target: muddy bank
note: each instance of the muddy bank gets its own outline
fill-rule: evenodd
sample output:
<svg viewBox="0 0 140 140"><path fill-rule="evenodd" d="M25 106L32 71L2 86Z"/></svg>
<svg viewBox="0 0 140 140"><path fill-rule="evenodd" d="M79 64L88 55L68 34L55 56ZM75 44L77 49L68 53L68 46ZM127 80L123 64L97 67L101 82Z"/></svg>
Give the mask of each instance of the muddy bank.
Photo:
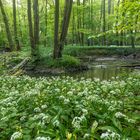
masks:
<svg viewBox="0 0 140 140"><path fill-rule="evenodd" d="M89 69L88 65L79 65L81 66L77 66L69 68L53 68L38 66L31 67L27 66L24 68L24 73L28 75L34 76L38 75L36 76L46 76L59 75L66 74L70 73L81 72L89 70Z"/></svg>

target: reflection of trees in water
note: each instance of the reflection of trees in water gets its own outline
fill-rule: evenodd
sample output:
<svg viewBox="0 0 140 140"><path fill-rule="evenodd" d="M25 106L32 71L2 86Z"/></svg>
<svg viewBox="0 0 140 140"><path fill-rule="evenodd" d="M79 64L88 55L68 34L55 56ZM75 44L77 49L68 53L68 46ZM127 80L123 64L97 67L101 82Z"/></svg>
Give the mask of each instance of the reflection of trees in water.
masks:
<svg viewBox="0 0 140 140"><path fill-rule="evenodd" d="M100 67L96 66L98 67L95 67L92 69L88 71L84 71L79 73L71 74L71 76L79 78L83 77L88 78L99 78L101 80L108 80L112 78L113 77L115 77L123 75L124 73L127 74L128 74L133 71L133 69L118 67L113 66L115 67L113 67L109 66L111 67L107 66L109 67L106 66L106 67L101 64L100 63Z"/></svg>

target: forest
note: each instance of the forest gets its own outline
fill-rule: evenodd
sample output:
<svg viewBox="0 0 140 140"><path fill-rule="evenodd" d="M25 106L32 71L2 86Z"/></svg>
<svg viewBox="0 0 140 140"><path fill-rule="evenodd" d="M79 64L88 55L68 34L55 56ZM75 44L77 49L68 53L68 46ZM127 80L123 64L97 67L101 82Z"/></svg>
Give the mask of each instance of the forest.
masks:
<svg viewBox="0 0 140 140"><path fill-rule="evenodd" d="M0 0L0 140L140 140L140 0Z"/></svg>

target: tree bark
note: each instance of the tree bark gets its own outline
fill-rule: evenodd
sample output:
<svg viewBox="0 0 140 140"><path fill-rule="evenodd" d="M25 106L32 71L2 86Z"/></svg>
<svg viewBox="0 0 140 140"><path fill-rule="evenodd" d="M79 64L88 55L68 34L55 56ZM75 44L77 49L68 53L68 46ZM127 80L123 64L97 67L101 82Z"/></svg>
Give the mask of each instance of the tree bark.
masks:
<svg viewBox="0 0 140 140"><path fill-rule="evenodd" d="M35 47L37 48L39 44L39 10L38 6L39 8L38 4L38 0L34 0L33 6L34 16L34 39Z"/></svg>
<svg viewBox="0 0 140 140"><path fill-rule="evenodd" d="M14 30L14 34L16 46L17 51L19 51L20 50L20 46L19 41L17 35L17 25L16 12L16 0L13 0L13 20Z"/></svg>
<svg viewBox="0 0 140 140"><path fill-rule="evenodd" d="M80 0L77 0L77 36L79 44L82 45L82 43L81 34L79 30L80 30L81 26L81 15L80 17L81 14L79 8L80 4Z"/></svg>
<svg viewBox="0 0 140 140"><path fill-rule="evenodd" d="M58 54L58 48L59 50L58 45L58 39L59 25L59 0L55 0L55 25L54 38L54 45L53 58L55 59L59 57Z"/></svg>
<svg viewBox="0 0 140 140"><path fill-rule="evenodd" d="M0 1L0 7L3 18L3 19L5 26L7 37L9 45L10 48L9 48L11 52L14 48L14 44L12 39L11 30L10 32L9 22L5 12L3 4L1 0Z"/></svg>
<svg viewBox="0 0 140 140"><path fill-rule="evenodd" d="M121 38L120 41L120 45L123 46L124 44L124 40L125 32L122 30L120 34ZM125 1L126 0L122 0L122 5L124 8ZM122 17L125 17L125 9L122 13ZM124 26L124 18L122 21L122 25Z"/></svg>
<svg viewBox="0 0 140 140"><path fill-rule="evenodd" d="M48 0L44 1L46 2L46 6L45 15L45 27L46 25L45 31L45 35L44 46L47 47L47 32L48 20L48 6L47 8L48 4Z"/></svg>
<svg viewBox="0 0 140 140"><path fill-rule="evenodd" d="M103 30L102 28L103 32L102 45L105 46L106 44L106 34L105 36L106 30L106 9L105 0L103 0L103 7L102 5L103 11L102 9L103 15Z"/></svg>
<svg viewBox="0 0 140 140"><path fill-rule="evenodd" d="M73 0L65 0L65 3L64 16L62 24L62 31L60 37L59 52L59 53L58 57L61 58L62 57L62 53L64 46L64 42L66 38L68 30L68 28L70 20L71 12L72 10L72 6Z"/></svg>
<svg viewBox="0 0 140 140"><path fill-rule="evenodd" d="M29 32L31 47L31 54L35 61L36 62L39 58L38 48L39 42L39 15L38 4L38 0L34 0L33 6L34 18L34 31L33 28L32 19L32 15L31 8L32 10L31 5L31 0L27 0L28 4L27 3L28 9L28 20L29 28Z"/></svg>
<svg viewBox="0 0 140 140"><path fill-rule="evenodd" d="M119 45L119 34L118 29L117 25L118 27L119 14L119 10L120 0L118 0L117 4L116 17L116 24L115 22L116 26L116 39L117 37L116 43L118 47Z"/></svg>
<svg viewBox="0 0 140 140"><path fill-rule="evenodd" d="M112 0L108 0L108 15L112 14L111 13Z"/></svg>
<svg viewBox="0 0 140 140"><path fill-rule="evenodd" d="M31 52L33 55L35 47L34 40L33 30L32 19L31 5L31 0L27 0L28 4L27 2L28 8L28 18L29 30L29 34L31 46L31 51L33 52Z"/></svg>

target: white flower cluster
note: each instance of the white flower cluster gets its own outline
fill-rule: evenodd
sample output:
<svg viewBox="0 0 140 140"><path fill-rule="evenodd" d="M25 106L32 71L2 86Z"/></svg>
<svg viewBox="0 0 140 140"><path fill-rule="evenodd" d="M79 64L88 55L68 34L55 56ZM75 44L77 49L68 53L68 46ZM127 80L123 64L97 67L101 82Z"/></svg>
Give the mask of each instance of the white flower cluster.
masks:
<svg viewBox="0 0 140 140"><path fill-rule="evenodd" d="M120 135L115 132L111 131L112 130L107 130L106 132L101 134L100 138L104 140L121 140L120 137Z"/></svg>
<svg viewBox="0 0 140 140"><path fill-rule="evenodd" d="M51 138L49 137L38 137L34 140L51 140Z"/></svg>
<svg viewBox="0 0 140 140"><path fill-rule="evenodd" d="M59 120L55 120L53 123L53 126L58 127L59 127L60 123Z"/></svg>
<svg viewBox="0 0 140 140"><path fill-rule="evenodd" d="M116 112L115 115L116 118L125 118L127 116L125 115L120 112Z"/></svg>
<svg viewBox="0 0 140 140"><path fill-rule="evenodd" d="M11 140L18 140L22 139L23 135L21 132L17 132L13 133L10 139Z"/></svg>
<svg viewBox="0 0 140 140"><path fill-rule="evenodd" d="M95 114L99 121L99 125L105 126L109 121L108 117L109 119L114 114L115 119L121 122L125 123L126 128L132 125L136 131L140 128L134 127L137 122L132 119L137 117L130 116L132 115L127 116L129 110L125 107L130 106L130 111L132 106L136 106L135 101L133 98L136 92L133 92L133 89L138 90L140 84L140 80L136 78L129 78L132 79L128 81L126 80L120 82L119 80L109 81L101 81L98 79L93 79L95 80L81 78L80 80L69 77L63 77L41 78L31 78L27 76L19 77L0 77L0 119L1 123L9 125L8 123L12 124L12 122L18 121L19 124L22 123L23 132L26 127L25 124L32 124L39 129L39 132L47 130L48 131L53 131L52 128L55 127L59 133L59 129L62 125L63 127L62 123L67 124L62 128L66 129L64 131L68 130L72 127L81 131L81 136L78 136L82 139L90 139L90 134L86 133L81 129L88 127L87 129L91 126L90 121L92 120L90 116L94 116ZM107 131L101 135L101 139L106 139L113 138L110 140L115 140L122 139L115 132ZM15 132L11 137L11 140L13 140L23 135L19 132ZM37 140L45 140L42 138L48 139L45 137L37 137ZM97 117L105 115L106 119L102 119ZM5 126L2 127L7 132L10 130ZM123 107L124 109L122 112L117 110L122 110ZM8 132L5 136L9 137ZM17 115L18 114L19 118L17 121ZM2 135L0 132L0 138ZM40 134L36 134L35 137ZM123 111L126 112L124 115ZM138 111L134 113L139 113ZM128 97L132 96L132 98ZM71 120L72 116L73 120ZM69 123L70 120L72 121Z"/></svg>
<svg viewBox="0 0 140 140"><path fill-rule="evenodd" d="M81 117L74 117L73 121L72 122L72 126L77 129L80 129L81 127L82 122L86 120L86 118L83 114Z"/></svg>
<svg viewBox="0 0 140 140"><path fill-rule="evenodd" d="M115 115L116 118L122 118L126 120L127 122L131 123L135 123L135 120L131 119L127 116L124 114L120 112L116 112Z"/></svg>

